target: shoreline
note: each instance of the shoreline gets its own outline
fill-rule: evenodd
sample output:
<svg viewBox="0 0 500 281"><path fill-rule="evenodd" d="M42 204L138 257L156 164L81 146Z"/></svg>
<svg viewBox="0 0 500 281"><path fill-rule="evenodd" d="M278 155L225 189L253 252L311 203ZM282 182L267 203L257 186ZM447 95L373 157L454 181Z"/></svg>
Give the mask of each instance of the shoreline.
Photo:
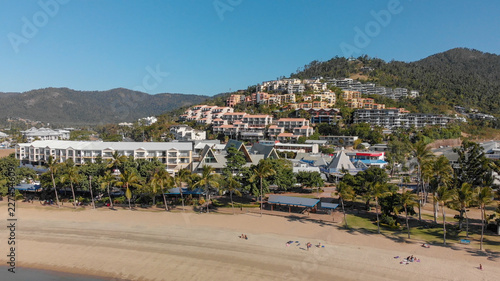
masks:
<svg viewBox="0 0 500 281"><path fill-rule="evenodd" d="M423 278L430 280L477 280L478 275L484 275L481 280L492 280L500 273L499 256L494 253L480 253L474 249L455 245L449 247L433 246L429 249L421 248L419 242L390 239L381 235L342 230L334 222L315 222L293 217L269 216L250 213L234 215L219 214L173 213L123 210L114 211L103 209L94 210L52 209L41 207L24 208L18 204L18 264L30 268L88 275L90 277L129 280L178 280L225 279L270 280L314 278L320 280L339 278L343 280L359 280L369 278L373 280L419 280ZM423 262L404 265L399 263L402 258L411 255L418 257ZM314 245L321 243L325 248L314 247L308 251L303 247L308 241ZM287 241L299 241L300 245L285 246ZM248 241L238 238L242 233L248 234ZM486 270L480 271L476 268L481 263ZM452 279L441 276L456 276ZM0 215L6 220L6 213Z"/></svg>

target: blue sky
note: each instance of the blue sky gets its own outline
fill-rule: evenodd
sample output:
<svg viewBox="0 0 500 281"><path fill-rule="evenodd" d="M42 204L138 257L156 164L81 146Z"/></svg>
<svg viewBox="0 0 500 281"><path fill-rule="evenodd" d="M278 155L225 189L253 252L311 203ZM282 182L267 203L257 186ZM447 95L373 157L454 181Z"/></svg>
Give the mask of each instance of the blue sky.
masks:
<svg viewBox="0 0 500 281"><path fill-rule="evenodd" d="M0 92L19 92L48 87L66 87L78 90L106 90L119 87L143 90L153 95L160 92L211 95L239 89L281 76L286 76L313 60L327 60L336 56L358 56L363 54L388 60L414 61L456 47L465 47L500 54L500 4L496 1L471 1L451 0L447 1L385 0L346 1L252 0L180 0L176 1L58 0L21 1L15 0L0 0Z"/></svg>

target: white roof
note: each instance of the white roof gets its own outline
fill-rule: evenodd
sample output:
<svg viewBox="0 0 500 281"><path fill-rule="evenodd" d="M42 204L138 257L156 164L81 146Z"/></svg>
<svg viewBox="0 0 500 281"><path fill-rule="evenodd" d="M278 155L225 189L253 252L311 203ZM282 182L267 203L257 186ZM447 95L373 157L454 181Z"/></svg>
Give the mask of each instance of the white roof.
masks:
<svg viewBox="0 0 500 281"><path fill-rule="evenodd" d="M0 137L7 137L8 135L2 132L0 132Z"/></svg>
<svg viewBox="0 0 500 281"><path fill-rule="evenodd" d="M30 147L30 146L37 147L47 147L55 149L66 149L71 148L75 150L104 150L108 149L117 150L133 150L142 149L150 151L165 151L174 149L181 150L192 150L192 142L101 142L79 141L48 140L45 141L35 141L31 143L27 143L19 144L19 146Z"/></svg>

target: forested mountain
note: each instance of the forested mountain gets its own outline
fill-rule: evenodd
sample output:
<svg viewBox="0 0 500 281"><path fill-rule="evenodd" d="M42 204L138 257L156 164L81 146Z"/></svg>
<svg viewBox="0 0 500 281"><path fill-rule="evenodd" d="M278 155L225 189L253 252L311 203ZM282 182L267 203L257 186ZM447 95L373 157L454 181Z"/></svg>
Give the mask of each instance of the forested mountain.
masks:
<svg viewBox="0 0 500 281"><path fill-rule="evenodd" d="M421 92L421 98L412 103L421 112L432 112L452 109L455 105L474 108L486 113L500 114L500 55L485 53L476 50L461 48L457 48L445 52L436 54L415 62L385 61L364 56L354 60L337 57L325 62L313 61L302 69L291 75L291 77L300 78L322 77L339 78L351 77L372 82L385 87L403 87ZM370 66L373 70L363 73L360 68Z"/></svg>
<svg viewBox="0 0 500 281"><path fill-rule="evenodd" d="M34 121L48 122L52 124L65 125L92 125L108 123L131 122L143 117L158 115L183 106L188 106L203 102L208 96L176 94L170 94L166 93L153 95L121 88L104 91L79 91L66 88L46 88L20 93L0 93L0 119L3 123L9 117L17 117Z"/></svg>

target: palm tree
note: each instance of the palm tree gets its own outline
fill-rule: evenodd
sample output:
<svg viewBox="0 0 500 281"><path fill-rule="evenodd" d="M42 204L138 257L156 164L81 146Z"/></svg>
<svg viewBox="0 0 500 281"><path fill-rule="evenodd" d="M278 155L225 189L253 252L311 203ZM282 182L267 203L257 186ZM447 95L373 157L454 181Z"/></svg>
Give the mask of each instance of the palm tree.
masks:
<svg viewBox="0 0 500 281"><path fill-rule="evenodd" d="M167 187L171 187L173 184L173 179L168 172L164 169L158 169L153 176L152 182L154 186L159 186L162 193L165 209L167 211L168 211L168 207L164 188Z"/></svg>
<svg viewBox="0 0 500 281"><path fill-rule="evenodd" d="M110 203L110 208L113 209L113 203L111 198L110 189L110 185L115 181L116 181L115 177L113 176L109 170L105 172L104 176L101 176L99 179L100 184L101 182L101 189L106 189L107 191Z"/></svg>
<svg viewBox="0 0 500 281"><path fill-rule="evenodd" d="M186 169L180 169L176 176L174 178L175 183L179 190L181 196L182 206L184 211L185 211L184 207L184 201L182 187L182 182L190 181L189 180L192 172L185 168Z"/></svg>
<svg viewBox="0 0 500 281"><path fill-rule="evenodd" d="M233 211L233 215L235 214L234 207L233 196L232 198L233 193L237 195L237 196L241 196L242 195L239 189L241 187L241 183L234 178L235 177L231 175L226 179L224 181L224 187L220 190L221 192L226 191L228 191L230 193L230 197L232 209Z"/></svg>
<svg viewBox="0 0 500 281"><path fill-rule="evenodd" d="M375 199L376 205L376 214L377 222L378 234L380 234L379 215L379 198L383 197L387 195L391 194L388 190L388 189L387 185L382 183L377 182L375 183L371 183L370 186L369 193L371 197Z"/></svg>
<svg viewBox="0 0 500 281"><path fill-rule="evenodd" d="M460 218L459 229L462 229L462 224L463 216L465 213L466 221L466 236L468 239L469 235L469 224L467 212L466 208L470 206L468 205L472 202L474 193L472 188L470 184L468 183L463 183L460 189L459 189L455 192L453 200L455 204L459 206L460 212Z"/></svg>
<svg viewBox="0 0 500 281"><path fill-rule="evenodd" d="M451 199L453 195L453 191L449 190L447 186L443 185L438 188L435 193L434 199L440 204L442 209L443 223L443 244L446 245L446 225L445 208L445 204Z"/></svg>
<svg viewBox="0 0 500 281"><path fill-rule="evenodd" d="M65 173L61 178L61 182L69 182L72 192L74 208L76 209L77 205L76 204L76 198L74 190L74 183L78 183L81 177L80 176L78 167L77 167L71 159L68 159L65 163L66 166Z"/></svg>
<svg viewBox="0 0 500 281"><path fill-rule="evenodd" d="M260 214L262 217L263 203L263 179L271 176L275 174L276 172L272 167L272 166L268 161L264 160L260 160L258 164L253 170L254 174L253 177L258 177L260 180L260 209Z"/></svg>
<svg viewBox="0 0 500 281"><path fill-rule="evenodd" d="M46 165L50 172L54 190L56 199L56 203L58 207L59 209L60 207L57 190L55 180L55 175L60 165L58 159L54 159L53 156L49 156L48 160L46 164Z"/></svg>
<svg viewBox="0 0 500 281"><path fill-rule="evenodd" d="M430 172L433 176L432 181L432 185L434 196L437 190L441 186L449 186L452 180L453 173L453 169L449 163L449 161L443 154L434 161L430 162ZM436 205L439 203L435 201L433 202L434 214L434 222L437 223L437 210Z"/></svg>
<svg viewBox="0 0 500 281"><path fill-rule="evenodd" d="M493 195L491 187L478 187L475 195L475 199L476 203L480 206L481 212L481 218L482 224L481 231L480 250L483 250L484 226L485 228L485 206L491 202L492 200Z"/></svg>
<svg viewBox="0 0 500 281"><path fill-rule="evenodd" d="M415 158L416 158L417 164L417 176L419 187L420 193L421 191L420 197L422 196L423 192L422 170L424 163L432 159L434 156L431 150L430 149L423 141L420 141L412 145L412 153ZM419 220L421 220L421 204L422 198L419 198Z"/></svg>
<svg viewBox="0 0 500 281"><path fill-rule="evenodd" d="M126 170L120 176L120 178L118 182L117 180L117 184L121 186L126 188L126 192L125 194L128 200L129 206L130 211L131 209L131 201L132 193L130 189L130 187L139 187L139 178L135 172Z"/></svg>
<svg viewBox="0 0 500 281"><path fill-rule="evenodd" d="M127 161L127 157L124 155L119 154L118 151L116 151L112 154L112 158L109 161L107 165L107 168L112 169L119 169L122 164ZM120 172L122 172L121 170Z"/></svg>
<svg viewBox="0 0 500 281"><path fill-rule="evenodd" d="M206 203L207 213L209 213L209 199L210 187L212 187L216 188L219 186L219 182L217 180L218 175L217 175L213 173L214 169L212 166L204 165L203 164L202 171L201 179L191 186L194 188L199 187L203 187L205 191L206 197Z"/></svg>
<svg viewBox="0 0 500 281"><path fill-rule="evenodd" d="M400 198L400 202L405 212L405 216L407 229L408 233L408 237L410 240L410 227L408 219L408 207L415 206L417 203L418 197L410 191L405 189L402 193Z"/></svg>
<svg viewBox="0 0 500 281"><path fill-rule="evenodd" d="M351 186L346 183L341 181L337 186L336 189L336 193L339 197L341 204L344 217L345 227L348 228L348 222L347 224L346 214L344 206L344 200L351 200L356 197L355 196L355 192L352 186Z"/></svg>

